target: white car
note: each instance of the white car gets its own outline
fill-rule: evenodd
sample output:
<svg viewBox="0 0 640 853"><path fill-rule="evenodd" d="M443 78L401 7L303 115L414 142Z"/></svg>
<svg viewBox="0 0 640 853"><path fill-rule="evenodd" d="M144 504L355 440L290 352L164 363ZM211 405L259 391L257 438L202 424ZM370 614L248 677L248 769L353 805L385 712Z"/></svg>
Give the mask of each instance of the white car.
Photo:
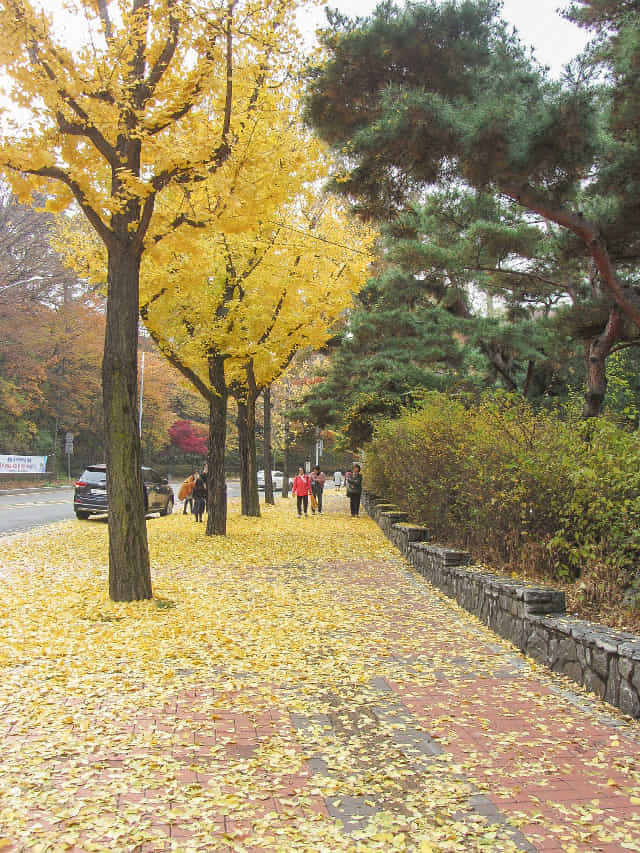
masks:
<svg viewBox="0 0 640 853"><path fill-rule="evenodd" d="M274 470L272 472L272 483L273 489L282 489L283 483L283 472ZM265 483L264 470L260 469L257 473L258 488L264 491Z"/></svg>

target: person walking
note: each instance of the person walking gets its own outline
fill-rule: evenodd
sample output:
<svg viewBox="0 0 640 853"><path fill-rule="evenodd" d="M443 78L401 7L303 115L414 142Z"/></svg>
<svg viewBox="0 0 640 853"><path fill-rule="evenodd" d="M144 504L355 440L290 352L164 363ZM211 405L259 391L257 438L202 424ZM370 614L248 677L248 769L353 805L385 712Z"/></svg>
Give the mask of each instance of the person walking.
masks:
<svg viewBox="0 0 640 853"><path fill-rule="evenodd" d="M178 499L184 501L183 508L183 514L185 514L189 511L193 512L193 491L197 476L197 471L188 477L181 485L178 492Z"/></svg>
<svg viewBox="0 0 640 853"><path fill-rule="evenodd" d="M339 490L342 484L342 474L340 470L335 470L333 477L335 490Z"/></svg>
<svg viewBox="0 0 640 853"><path fill-rule="evenodd" d="M194 503L193 514L194 512L196 522L202 522L206 504L207 489L204 481L201 476L198 476L193 489L193 497Z"/></svg>
<svg viewBox="0 0 640 853"><path fill-rule="evenodd" d="M312 470L310 477L313 497L316 499L318 514L322 514L323 496L323 492L326 476L320 469L317 464ZM312 503L312 513L316 513Z"/></svg>
<svg viewBox="0 0 640 853"><path fill-rule="evenodd" d="M303 468L299 466L298 472L293 482L292 491L292 495L296 495L298 517L302 517L302 508L306 517L308 514L308 496L312 491L310 479L305 473Z"/></svg>
<svg viewBox="0 0 640 853"><path fill-rule="evenodd" d="M353 471L348 474L346 480L346 493L350 500L351 517L358 517L359 513L360 503L362 491L362 481L361 468L359 464L353 465Z"/></svg>
<svg viewBox="0 0 640 853"><path fill-rule="evenodd" d="M200 476L204 483L205 491L205 506L204 508L205 514L208 510L208 503L207 499L208 489L208 463L204 462L202 470Z"/></svg>

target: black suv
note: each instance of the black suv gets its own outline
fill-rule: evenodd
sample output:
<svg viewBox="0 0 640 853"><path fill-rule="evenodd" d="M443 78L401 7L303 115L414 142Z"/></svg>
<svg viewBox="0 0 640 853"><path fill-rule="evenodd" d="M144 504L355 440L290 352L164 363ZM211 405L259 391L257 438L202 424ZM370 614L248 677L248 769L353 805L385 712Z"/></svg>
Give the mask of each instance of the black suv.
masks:
<svg viewBox="0 0 640 853"><path fill-rule="evenodd" d="M108 512L108 498L106 488L106 467L103 463L89 466L75 483L74 500L74 510L78 519L87 519L92 514L103 514ZM145 514L158 513L163 516L172 513L174 502L174 494L172 489L168 484L168 478L162 477L152 469L147 467L141 467L144 485Z"/></svg>

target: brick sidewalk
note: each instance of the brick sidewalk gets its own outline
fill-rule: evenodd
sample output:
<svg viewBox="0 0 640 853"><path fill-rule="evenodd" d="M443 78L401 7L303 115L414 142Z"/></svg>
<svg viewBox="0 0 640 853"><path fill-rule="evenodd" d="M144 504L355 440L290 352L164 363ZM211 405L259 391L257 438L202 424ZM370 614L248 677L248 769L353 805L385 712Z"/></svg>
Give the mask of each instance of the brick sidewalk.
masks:
<svg viewBox="0 0 640 853"><path fill-rule="evenodd" d="M264 620L265 647L260 665L244 654L240 627L228 643L229 664L210 666L206 659L178 662L167 678L159 671L157 684L128 682L124 692L109 692L92 680L64 702L68 718L64 739L53 740L45 717L24 716L7 698L2 708L0 851L225 851L511 851L640 851L640 726L558 677L540 669L427 584L391 550L388 557L360 561L287 564L238 571L228 584L256 593L258 581L272 589L269 615L257 608L252 618ZM382 535L368 519L338 521L372 537ZM158 699L144 708L135 697L144 687ZM317 530L323 519L308 519L305 530ZM29 777L19 772L29 755ZM42 684L42 702L47 704L47 684Z"/></svg>

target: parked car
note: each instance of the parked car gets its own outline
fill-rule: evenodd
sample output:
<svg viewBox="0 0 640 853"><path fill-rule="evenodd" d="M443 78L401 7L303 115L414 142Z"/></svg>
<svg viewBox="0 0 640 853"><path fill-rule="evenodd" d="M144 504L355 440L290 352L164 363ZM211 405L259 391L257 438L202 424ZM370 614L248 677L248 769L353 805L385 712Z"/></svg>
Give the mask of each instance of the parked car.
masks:
<svg viewBox="0 0 640 853"><path fill-rule="evenodd" d="M282 471L274 470L272 472L272 481L273 489L280 490L282 489L284 475ZM257 473L258 488L263 491L265 487L265 481L264 470L260 469Z"/></svg>
<svg viewBox="0 0 640 853"><path fill-rule="evenodd" d="M102 464L95 464L87 467L75 484L74 493L74 511L78 519L86 519L93 514L103 514L108 512L108 498L106 486L106 466ZM144 504L145 514L158 513L164 516L172 513L174 502L174 495L173 490L168 484L168 479L160 475L149 467L141 467L144 485Z"/></svg>

